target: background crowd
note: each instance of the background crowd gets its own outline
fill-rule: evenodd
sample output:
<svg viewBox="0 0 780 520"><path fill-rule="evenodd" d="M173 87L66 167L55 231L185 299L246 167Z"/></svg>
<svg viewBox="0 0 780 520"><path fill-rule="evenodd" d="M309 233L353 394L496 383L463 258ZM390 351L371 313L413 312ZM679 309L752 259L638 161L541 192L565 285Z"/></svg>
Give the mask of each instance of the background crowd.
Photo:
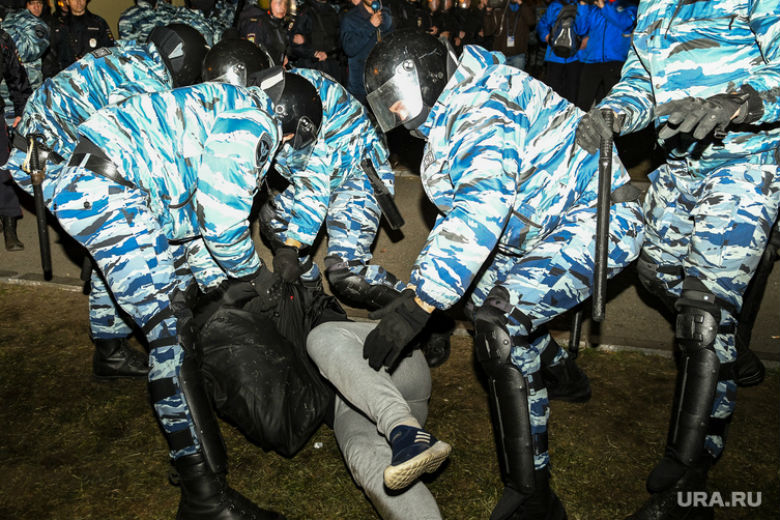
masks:
<svg viewBox="0 0 780 520"><path fill-rule="evenodd" d="M397 29L416 29L446 40L458 54L466 44L475 44L504 53L510 65L527 71L585 111L602 99L618 79L629 48L631 32L636 22L636 0L551 0L442 0L256 0L187 0L184 6L174 6L166 0L136 0L135 5L122 13L118 25L118 38L145 40L154 27L172 23L184 23L197 29L211 46L224 37L240 37L264 47L276 64L316 69L329 74L359 100L366 103L361 74L366 57L378 40ZM13 130L32 91L48 79L93 50L114 45L115 36L105 20L88 9L87 0L1 0L0 46L4 57L0 93L7 128ZM24 249L16 233L16 221L22 213L8 175L0 171L0 212L7 251ZM547 42L556 36L563 8L573 9L576 52L570 57L559 56ZM0 160L5 163L10 142L7 132L0 132ZM397 136L390 135L390 149L399 147Z"/></svg>

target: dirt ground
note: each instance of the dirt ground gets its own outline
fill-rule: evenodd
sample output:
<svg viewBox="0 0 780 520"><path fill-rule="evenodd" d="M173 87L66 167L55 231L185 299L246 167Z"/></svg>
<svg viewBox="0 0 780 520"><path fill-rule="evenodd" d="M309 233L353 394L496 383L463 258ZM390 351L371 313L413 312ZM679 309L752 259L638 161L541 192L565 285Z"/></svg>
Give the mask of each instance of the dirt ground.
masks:
<svg viewBox="0 0 780 520"><path fill-rule="evenodd" d="M47 287L0 285L0 504L0 519L173 519L180 492L169 483L165 441L157 429L142 380L99 383L90 380L92 348L87 335L87 298L80 294ZM591 378L594 396L590 403L577 405L555 402L551 405L550 450L553 463L553 484L573 520L611 520L624 518L645 499L644 478L663 450L675 369L670 359L633 353L609 353L590 350L581 353L580 362ZM455 337L451 361L433 371L434 389L428 429L454 446L451 460L429 483L446 519L486 519L501 492L484 390L473 362L470 337ZM230 483L261 505L279 510L292 519L373 519L377 517L346 471L331 432L324 426L298 455L290 460L251 445L236 429L222 423L230 458ZM761 492L761 507L719 508L715 518L768 520L780 518L780 376L773 370L759 388L741 389L725 455L711 473L710 489L727 497L733 491Z"/></svg>

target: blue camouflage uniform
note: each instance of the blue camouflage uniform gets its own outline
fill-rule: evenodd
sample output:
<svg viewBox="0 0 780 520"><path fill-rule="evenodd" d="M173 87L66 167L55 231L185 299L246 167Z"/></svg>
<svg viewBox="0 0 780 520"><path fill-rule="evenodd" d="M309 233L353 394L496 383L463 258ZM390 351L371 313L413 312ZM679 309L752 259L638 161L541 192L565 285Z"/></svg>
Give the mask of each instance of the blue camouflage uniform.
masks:
<svg viewBox="0 0 780 520"><path fill-rule="evenodd" d="M173 458L196 452L199 438L177 380L184 352L169 299L176 289L184 289L201 276L186 250L189 241L206 244L205 255L229 276L239 278L254 274L262 266L251 238L248 218L255 194L279 143L281 128L274 118L271 100L257 87L247 89L227 84L207 83L170 91L139 95L100 110L79 127L82 144L94 145L117 168L112 179L84 167L90 153L83 160L75 159L62 172L54 194L55 214L65 230L90 251L118 303L145 333L150 345L150 387L173 388L153 405L169 440L189 428L193 444L171 449Z"/></svg>
<svg viewBox="0 0 780 520"><path fill-rule="evenodd" d="M135 5L125 10L121 15L118 22L118 34L121 39L133 39L144 43L154 27L170 24L176 10L167 0L157 0L155 3L147 0L138 0Z"/></svg>
<svg viewBox="0 0 780 520"><path fill-rule="evenodd" d="M509 293L508 331L514 339L510 359L530 381L540 369L540 354L549 343L549 334L543 334L529 344L524 340L543 324L590 297L594 266L598 159L575 146L573 137L582 112L523 71L507 66L503 55L466 45L455 72L419 130L428 137L420 172L425 191L441 213L414 265L410 283L420 301L439 309L447 309L462 298L471 284L477 282L471 300L479 308L495 285L504 287ZM608 275L613 276L638 256L643 232L641 208L637 202L617 202L612 205L609 239ZM543 388L529 393L528 400L534 443L535 469L542 469L550 460L546 451L548 408L547 390ZM612 185L615 190L628 183L629 176L614 152ZM476 277L487 261L484 272Z"/></svg>
<svg viewBox="0 0 780 520"><path fill-rule="evenodd" d="M133 41L117 41L115 47L99 49L90 53L45 82L29 99L17 130L18 134L24 136L36 134L41 135L43 144L65 159L59 163L48 160L42 187L45 204L49 210L54 211L52 197L61 172L78 141L78 126L102 107L139 93L164 91L172 88L173 81L154 44L138 44ZM125 338L131 333L131 327L119 317L116 306L98 273L94 271L91 278L90 305L90 329L93 339ZM21 169L27 152L14 147L6 166L19 186L32 195L31 177Z"/></svg>
<svg viewBox="0 0 780 520"><path fill-rule="evenodd" d="M10 13L0 25L12 38L16 46L19 57L27 73L29 84L34 91L43 83L42 64L41 57L50 44L50 29L43 19L34 16L27 8ZM6 112L5 116L9 127L11 127L15 116L7 85L3 82L0 86L0 95L5 101Z"/></svg>
<svg viewBox="0 0 780 520"><path fill-rule="evenodd" d="M389 164L386 145L367 116L365 107L330 76L315 69L293 69L289 71L307 79L318 89L323 107L323 120L314 149L304 168L291 167L291 146L282 147L276 158L276 170L291 183L284 191L276 195L270 203L273 213L266 217L261 213L265 229L269 230L280 243L291 237L307 246L313 244L324 221L328 236L328 256L338 256L350 272L359 276L372 285L384 285L401 291L405 285L379 265L367 265L372 256L371 246L375 240L381 214L372 186L360 165L361 159L370 158L380 178L392 194L394 183L394 174ZM315 280L320 276L316 264L301 277L305 280ZM300 260L305 263L310 259L306 257Z"/></svg>
<svg viewBox="0 0 780 520"><path fill-rule="evenodd" d="M764 249L780 203L780 170L777 165L780 143L780 104L777 100L780 89L780 13L777 0L714 0L687 4L674 0L641 2L632 46L622 72L622 78L600 105L626 117L621 133L629 133L653 124L659 128L667 119L654 116L655 106L689 97L707 98L748 84L757 91L763 104L763 116L752 124L730 125L725 139L694 140L683 134L659 143L667 150L667 162L650 175L651 186L645 202L647 233L639 264L640 280L666 301L673 301L681 295L683 279L696 278L717 298L721 307L720 328L713 346L722 365L736 360L734 328L745 290ZM723 423L733 412L736 387L733 378L719 381L711 413L711 424ZM723 436L713 430L704 443L707 450L716 458L723 450Z"/></svg>
<svg viewBox="0 0 780 520"><path fill-rule="evenodd" d="M212 16L206 17L200 10L188 8L184 6L174 6L164 0L159 0L154 4L146 0L139 0L135 6L129 8L122 13L118 24L119 36L123 39L135 39L139 41L145 41L150 33L155 27L178 23L189 25L200 32L205 38L207 45L212 46L221 40L223 32L231 26L237 7L237 1L220 1L216 3Z"/></svg>
<svg viewBox="0 0 780 520"><path fill-rule="evenodd" d="M212 46L220 41L224 32L232 25L238 5L237 0L221 0L216 2L211 15L206 17L203 12L197 9L188 8L184 6L174 7L172 17L167 23L181 23L189 25L199 31L204 37L208 45Z"/></svg>

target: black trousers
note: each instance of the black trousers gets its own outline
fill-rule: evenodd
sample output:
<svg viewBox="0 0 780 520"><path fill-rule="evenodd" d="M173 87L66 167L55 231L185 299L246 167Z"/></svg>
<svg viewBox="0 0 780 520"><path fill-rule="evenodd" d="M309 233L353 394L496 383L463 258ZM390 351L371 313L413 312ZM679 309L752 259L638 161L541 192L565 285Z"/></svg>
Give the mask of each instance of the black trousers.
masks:
<svg viewBox="0 0 780 520"><path fill-rule="evenodd" d="M609 61L611 62L591 63L583 63L576 104L582 111L588 111L593 104L598 104L607 94L614 85L620 80L623 61Z"/></svg>
<svg viewBox="0 0 780 520"><path fill-rule="evenodd" d="M21 217L22 215L21 209L17 195L13 186L14 182L9 172L4 169L0 169L0 216ZM8 134L5 122L0 118L0 149L0 166L7 162L10 152Z"/></svg>
<svg viewBox="0 0 780 520"><path fill-rule="evenodd" d="M578 61L567 63L557 63L548 61L546 63L545 82L557 93L572 103L576 102L577 95L579 88L580 79L582 64Z"/></svg>

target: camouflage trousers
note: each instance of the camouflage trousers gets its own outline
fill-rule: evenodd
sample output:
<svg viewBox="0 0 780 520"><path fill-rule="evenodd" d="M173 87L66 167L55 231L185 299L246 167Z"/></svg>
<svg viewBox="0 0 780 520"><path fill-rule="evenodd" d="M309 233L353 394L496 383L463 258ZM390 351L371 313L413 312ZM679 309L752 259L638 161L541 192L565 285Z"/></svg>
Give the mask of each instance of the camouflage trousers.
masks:
<svg viewBox="0 0 780 520"><path fill-rule="evenodd" d="M595 252L596 209L592 206L578 206L561 215L561 224L554 232L543 238L520 257L497 253L475 287L472 298L475 309L481 306L492 288L499 285L507 289L514 310L508 315L507 329L513 338L517 338L511 352L511 360L529 381L541 368L540 359L542 353L550 344L549 333L538 334L529 344L526 339L545 323L576 306L591 295ZM614 276L638 256L643 234L642 213L638 202L622 202L611 207L608 261L608 277ZM546 434L549 415L548 397L546 388L533 390L529 384L528 402L534 445L534 461L536 469L540 469L549 463L549 453L536 440ZM556 363L567 354L562 349L554 355Z"/></svg>
<svg viewBox="0 0 780 520"><path fill-rule="evenodd" d="M22 169L26 156L26 152L12 147L6 166L18 186L31 196L33 196L33 189L30 175ZM48 209L52 211L52 200L55 188L64 163L59 164L55 164L50 161L46 163L44 179L41 185L45 204Z"/></svg>
<svg viewBox="0 0 780 520"><path fill-rule="evenodd" d="M736 360L735 335L736 318L742 306L742 297L765 248L780 205L780 170L775 152L765 152L713 168L704 178L693 176L683 161L669 161L650 175L652 184L645 201L647 232L640 259L640 274L643 284L670 303L680 296L684 277L699 279L721 302L720 331L715 340L713 347L722 365ZM736 385L733 379L718 382L711 413L713 419L724 420L730 417L735 407ZM723 435L713 434L706 437L705 448L715 457L719 456L724 446Z"/></svg>
<svg viewBox="0 0 780 520"><path fill-rule="evenodd" d="M185 246L169 244L157 219L146 203L145 194L140 190L125 187L85 169L75 166L64 167L54 195L54 213L64 229L87 249L99 268L108 288L116 301L146 335L150 348L149 385L168 379L169 395L153 404L155 413L168 437L188 429L194 441L193 445L171 452L172 457L195 453L198 447L198 436L195 430L189 408L178 384L178 375L184 354L177 332L177 321L171 309L170 297L176 289L183 290L193 282L193 276L186 259Z"/></svg>
<svg viewBox="0 0 780 520"><path fill-rule="evenodd" d="M89 299L89 316L90 334L93 339L108 339L128 337L132 332L132 319L118 305L105 283L99 271L95 270L91 275ZM203 292L215 287L227 277L225 273L211 257L206 245L202 239L195 239L180 245L186 255L188 268Z"/></svg>
<svg viewBox="0 0 780 520"><path fill-rule="evenodd" d="M126 316L119 309L98 272L93 272L90 279L89 312L90 334L93 339L102 339L123 338L129 336L132 331ZM18 186L33 197L33 189L30 175L21 169L27 153L15 148L11 150L7 166ZM65 163L55 164L49 161L46 165L44 178L41 186L45 204L50 211L54 211L53 202L54 192ZM74 147L70 147L67 153L68 157Z"/></svg>
<svg viewBox="0 0 780 520"><path fill-rule="evenodd" d="M401 291L406 287L405 283L379 265L367 263L372 259L371 247L376 238L381 212L368 179L363 175L351 175L344 183L332 192L329 203L325 221L328 239L327 256L338 256L352 273L364 278L370 285L385 285ZM282 243L291 217L295 193L294 187L291 185L271 199L260 214L260 230L270 239ZM321 275L317 265L313 264L311 268L301 276L305 280L315 280ZM309 262L310 256L300 258L301 263Z"/></svg>

